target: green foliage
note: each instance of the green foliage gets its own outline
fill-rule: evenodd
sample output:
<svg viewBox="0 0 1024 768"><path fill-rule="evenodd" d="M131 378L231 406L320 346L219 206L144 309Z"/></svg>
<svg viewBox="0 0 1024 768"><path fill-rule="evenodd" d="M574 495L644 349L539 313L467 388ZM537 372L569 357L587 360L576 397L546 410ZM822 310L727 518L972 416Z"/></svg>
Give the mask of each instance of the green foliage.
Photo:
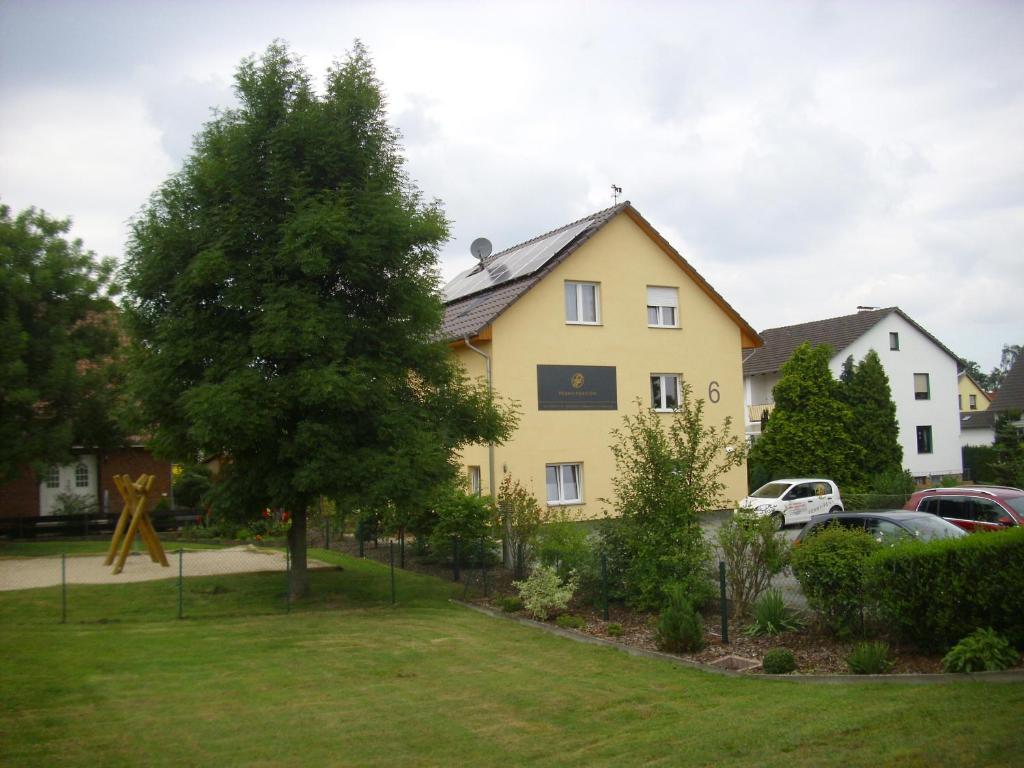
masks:
<svg viewBox="0 0 1024 768"><path fill-rule="evenodd" d="M211 485L209 472L203 465L189 465L184 467L181 473L173 482L173 492L176 505L186 508L195 509L202 505L204 496L209 492Z"/></svg>
<svg viewBox="0 0 1024 768"><path fill-rule="evenodd" d="M575 519L571 511L560 507L553 507L549 511L543 524L538 533L536 543L536 556L541 563L555 567L560 576L565 578L570 572L574 572L587 580L593 579L597 569L597 552L592 540L592 536L586 525Z"/></svg>
<svg viewBox="0 0 1024 768"><path fill-rule="evenodd" d="M527 580L512 582L518 590L527 611L536 618L544 620L552 613L565 610L578 585L574 574L563 581L552 566L536 565Z"/></svg>
<svg viewBox="0 0 1024 768"><path fill-rule="evenodd" d="M700 526L699 513L719 508L723 505L723 475L731 468L741 465L745 457L745 443L741 438L730 434L731 420L727 417L720 428L705 424L703 400L693 398L690 385L683 383L680 407L670 415L656 413L637 400L637 414L625 417L623 427L613 431L616 473L613 479L615 517L605 521L602 527L603 546L608 557L609 580L617 593L639 608L651 609L663 603L669 583L682 583L692 599L700 603L713 593L708 574L709 549Z"/></svg>
<svg viewBox="0 0 1024 768"><path fill-rule="evenodd" d="M498 490L496 529L502 531L517 575L522 575L530 552L535 545L542 522L542 511L536 497L510 475L506 473Z"/></svg>
<svg viewBox="0 0 1024 768"><path fill-rule="evenodd" d="M916 488L912 475L906 470L889 470L867 477L863 486L849 486L843 489L842 496L844 507L848 510L887 509L901 509Z"/></svg>
<svg viewBox="0 0 1024 768"><path fill-rule="evenodd" d="M889 381L877 353L870 349L863 359L854 367L848 379L843 381L839 395L851 409L852 419L849 424L849 436L853 443L862 449L860 462L852 473L852 477L883 476L902 473L903 452L898 440L899 430L895 403L892 398Z"/></svg>
<svg viewBox="0 0 1024 768"><path fill-rule="evenodd" d="M841 485L858 477L863 450L850 438L854 411L842 399L839 383L833 378L829 365L833 350L826 345L814 347L806 343L798 347L782 368L780 379L773 391L775 406L762 435L754 444L750 461L768 469L772 477L829 477Z"/></svg>
<svg viewBox="0 0 1024 768"><path fill-rule="evenodd" d="M93 252L85 250L80 240L67 240L71 220L56 220L31 207L12 218L9 206L0 204L0 417L0 482L15 478L24 464L41 471L44 465L69 461L73 444L107 447L117 444L122 434L110 416L116 401L115 354L119 347L115 307L109 297L119 291L111 281L114 259L98 260Z"/></svg>
<svg viewBox="0 0 1024 768"><path fill-rule="evenodd" d="M847 665L852 674L884 674L892 668L893 664L889 656L889 645L884 642L873 641L858 643L846 659Z"/></svg>
<svg viewBox="0 0 1024 768"><path fill-rule="evenodd" d="M674 653L700 651L704 646L704 628L701 615L696 609L684 585L676 584L667 587L668 600L658 617L655 629L655 639L659 649Z"/></svg>
<svg viewBox="0 0 1024 768"><path fill-rule="evenodd" d="M1024 442L1018 432L1016 424L1021 418L1021 413L1018 409L999 412L995 424L995 439L993 445L993 455L989 468L993 483L1018 487L1024 487Z"/></svg>
<svg viewBox="0 0 1024 768"><path fill-rule="evenodd" d="M1020 661L1020 654L1012 647L1008 641L990 628L979 628L956 644L943 658L943 668L945 672L966 673L981 671L995 671L1011 668Z"/></svg>
<svg viewBox="0 0 1024 768"><path fill-rule="evenodd" d="M986 446L963 446L962 451L962 463L965 477L980 483L995 483L995 474L990 466L996 458L996 449L990 445Z"/></svg>
<svg viewBox="0 0 1024 768"><path fill-rule="evenodd" d="M85 496L68 492L63 492L57 495L54 513L60 515L88 515L97 513L99 509L97 500L93 495Z"/></svg>
<svg viewBox="0 0 1024 768"><path fill-rule="evenodd" d="M624 634L624 630L621 624L614 622L607 624L606 629L608 636L617 638L622 636Z"/></svg>
<svg viewBox="0 0 1024 768"><path fill-rule="evenodd" d="M868 558L880 545L863 530L852 530L833 523L804 540L790 552L790 564L811 609L817 612L824 626L841 637L862 629L862 612L864 608L865 572Z"/></svg>
<svg viewBox="0 0 1024 768"><path fill-rule="evenodd" d="M556 622L557 626L567 629L583 629L586 625L585 620L579 616L571 614L564 614L556 617Z"/></svg>
<svg viewBox="0 0 1024 768"><path fill-rule="evenodd" d="M965 371L974 379L976 383L988 392L994 392L1000 388L1006 376L1016 363L1020 356L1024 345L1016 344L1004 344L1001 350L1000 365L993 368L989 374L984 374L977 363L971 360L961 359L960 362Z"/></svg>
<svg viewBox="0 0 1024 768"><path fill-rule="evenodd" d="M299 58L281 44L272 44L260 58L243 60L234 78L239 107L220 111L204 126L184 167L161 186L133 223L124 272L129 296L125 306L136 340L130 387L142 407L141 424L164 456L225 455L230 457L209 496L215 508L236 508L251 517L267 506L294 511L292 593L304 593L306 509L321 494L352 508L394 509L406 513L423 506L438 485L454 476L453 452L470 443L506 439L515 423L510 411L497 405L482 382L468 382L442 339L437 250L449 233L439 202L426 203L407 176L396 132L388 126L382 89L365 48L357 41L347 59L329 68L323 90L315 89Z"/></svg>
<svg viewBox="0 0 1024 768"><path fill-rule="evenodd" d="M872 597L879 616L896 636L927 649L946 648L979 627L991 627L1019 645L1024 645L1024 592L1021 588L1021 575L1024 571L1024 528L1016 527L1007 530L928 542L913 542L895 547L883 547L874 553L866 565L866 593Z"/></svg>
<svg viewBox="0 0 1024 768"><path fill-rule="evenodd" d="M787 674L796 670L796 663L794 655L790 650L783 648L775 648L766 652L762 660L762 667L764 672L768 674Z"/></svg>
<svg viewBox="0 0 1024 768"><path fill-rule="evenodd" d="M479 496L462 488L456 484L449 484L435 497L434 508L437 516L435 525L429 537L429 546L432 553L436 556L448 559L454 556L455 541L459 543L460 560L467 558L471 559L481 540L490 540L493 532L493 524L495 516L495 507L491 498Z"/></svg>
<svg viewBox="0 0 1024 768"><path fill-rule="evenodd" d="M774 635L799 628L801 624L784 600L781 591L777 589L769 589L757 598L753 605L753 613L752 622L744 632L748 635L752 636L763 635Z"/></svg>
<svg viewBox="0 0 1024 768"><path fill-rule="evenodd" d="M523 610L524 606L523 600L517 596L506 596L501 599L500 603L501 611L509 613L514 613Z"/></svg>
<svg viewBox="0 0 1024 768"><path fill-rule="evenodd" d="M736 616L747 616L752 603L769 585L773 576L781 572L786 564L788 547L783 536L777 532L774 522L770 517L760 516L747 511L737 510L724 522L717 532L718 547L726 567L726 579Z"/></svg>

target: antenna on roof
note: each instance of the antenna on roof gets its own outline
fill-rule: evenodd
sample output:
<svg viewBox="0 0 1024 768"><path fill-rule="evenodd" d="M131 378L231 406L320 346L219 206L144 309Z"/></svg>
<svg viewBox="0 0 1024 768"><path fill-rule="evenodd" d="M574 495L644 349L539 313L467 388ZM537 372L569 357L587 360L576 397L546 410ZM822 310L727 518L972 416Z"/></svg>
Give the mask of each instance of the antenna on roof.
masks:
<svg viewBox="0 0 1024 768"><path fill-rule="evenodd" d="M622 194L622 188L612 183L611 187L613 191L613 199L614 203L612 204L617 204L618 200L618 196Z"/></svg>
<svg viewBox="0 0 1024 768"><path fill-rule="evenodd" d="M481 266L483 266L484 261L492 254L492 243L486 238L481 237L476 239L471 243L470 250L472 255L479 261Z"/></svg>

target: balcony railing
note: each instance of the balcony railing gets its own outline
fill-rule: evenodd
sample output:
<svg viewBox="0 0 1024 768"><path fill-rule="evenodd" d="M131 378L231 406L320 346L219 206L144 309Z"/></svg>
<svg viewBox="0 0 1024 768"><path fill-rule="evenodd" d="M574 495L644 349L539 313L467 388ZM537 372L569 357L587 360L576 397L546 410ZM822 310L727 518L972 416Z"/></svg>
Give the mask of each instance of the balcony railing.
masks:
<svg viewBox="0 0 1024 768"><path fill-rule="evenodd" d="M748 406L748 421L752 423L759 422L762 420L762 416L766 413L770 414L774 408L774 404L759 404Z"/></svg>

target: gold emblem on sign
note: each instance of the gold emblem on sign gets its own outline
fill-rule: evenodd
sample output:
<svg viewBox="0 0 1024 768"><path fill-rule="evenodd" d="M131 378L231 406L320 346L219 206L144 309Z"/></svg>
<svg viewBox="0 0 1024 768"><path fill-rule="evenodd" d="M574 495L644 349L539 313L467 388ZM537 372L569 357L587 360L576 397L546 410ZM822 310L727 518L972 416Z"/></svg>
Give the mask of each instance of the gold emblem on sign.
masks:
<svg viewBox="0 0 1024 768"><path fill-rule="evenodd" d="M575 389L580 389L584 385L585 381L583 374L579 372L572 374L571 381L571 386Z"/></svg>

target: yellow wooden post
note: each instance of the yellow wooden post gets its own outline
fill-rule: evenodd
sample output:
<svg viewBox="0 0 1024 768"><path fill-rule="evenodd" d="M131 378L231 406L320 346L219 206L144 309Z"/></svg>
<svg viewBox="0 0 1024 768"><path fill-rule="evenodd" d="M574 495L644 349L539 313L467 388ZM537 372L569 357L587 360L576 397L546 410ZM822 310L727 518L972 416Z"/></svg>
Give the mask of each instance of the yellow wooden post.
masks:
<svg viewBox="0 0 1024 768"><path fill-rule="evenodd" d="M120 553L113 571L114 575L122 572L136 534L140 536L147 546L151 559L165 567L169 567L169 563L146 509L147 500L155 479L154 475L142 475L133 483L128 476L120 476L114 480L125 500L125 510L115 532L110 549L115 552L120 544ZM131 519L122 542L118 540L123 526L121 521L127 519L126 515Z"/></svg>
<svg viewBox="0 0 1024 768"><path fill-rule="evenodd" d="M133 489L129 490L126 476L114 475L112 479L124 502L124 506L117 522L104 564L108 566L112 564L120 542L130 518L133 507L131 496Z"/></svg>

